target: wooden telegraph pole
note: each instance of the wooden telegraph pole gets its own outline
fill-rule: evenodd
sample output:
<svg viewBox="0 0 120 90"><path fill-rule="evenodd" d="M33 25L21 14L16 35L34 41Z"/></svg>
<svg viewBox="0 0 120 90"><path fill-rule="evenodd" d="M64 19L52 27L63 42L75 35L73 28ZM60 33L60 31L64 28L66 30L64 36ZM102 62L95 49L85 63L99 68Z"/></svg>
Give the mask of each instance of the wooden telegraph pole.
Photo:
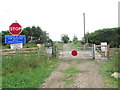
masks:
<svg viewBox="0 0 120 90"><path fill-rule="evenodd" d="M83 13L83 17L84 27L84 45L86 43L85 34L85 13Z"/></svg>

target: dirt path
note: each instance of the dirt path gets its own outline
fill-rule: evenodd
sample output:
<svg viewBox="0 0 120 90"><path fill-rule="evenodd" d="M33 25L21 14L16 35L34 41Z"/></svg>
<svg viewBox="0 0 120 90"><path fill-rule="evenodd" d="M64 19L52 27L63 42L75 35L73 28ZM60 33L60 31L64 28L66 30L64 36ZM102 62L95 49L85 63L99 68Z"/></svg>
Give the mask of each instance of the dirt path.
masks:
<svg viewBox="0 0 120 90"><path fill-rule="evenodd" d="M64 45L63 48L64 51L62 52L63 54L63 58L62 56L63 60L61 62L60 66L54 71L52 73L45 81L46 82L42 84L41 88L104 88L104 83L102 77L99 73L100 68L96 65L94 61L90 60L86 60L88 59L84 57L90 56L88 52L79 52L78 56L75 57L71 56L69 49L72 48L68 45Z"/></svg>
<svg viewBox="0 0 120 90"><path fill-rule="evenodd" d="M99 73L100 68L99 70L99 68L94 62L85 60L80 60L79 62L78 60L77 67L79 68L80 72L77 76L76 81L75 79L74 87L81 88L103 88L104 86L103 80L101 75Z"/></svg>

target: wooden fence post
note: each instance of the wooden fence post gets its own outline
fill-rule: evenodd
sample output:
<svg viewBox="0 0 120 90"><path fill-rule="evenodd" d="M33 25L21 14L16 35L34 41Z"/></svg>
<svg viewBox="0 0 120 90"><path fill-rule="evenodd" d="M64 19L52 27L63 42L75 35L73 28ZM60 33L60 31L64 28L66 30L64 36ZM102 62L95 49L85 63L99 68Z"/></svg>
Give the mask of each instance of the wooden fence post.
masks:
<svg viewBox="0 0 120 90"><path fill-rule="evenodd" d="M56 46L56 57L58 57L58 50Z"/></svg>
<svg viewBox="0 0 120 90"><path fill-rule="evenodd" d="M93 51L92 49L93 53L92 51L93 56L92 54L93 59L95 59L95 44L93 44Z"/></svg>

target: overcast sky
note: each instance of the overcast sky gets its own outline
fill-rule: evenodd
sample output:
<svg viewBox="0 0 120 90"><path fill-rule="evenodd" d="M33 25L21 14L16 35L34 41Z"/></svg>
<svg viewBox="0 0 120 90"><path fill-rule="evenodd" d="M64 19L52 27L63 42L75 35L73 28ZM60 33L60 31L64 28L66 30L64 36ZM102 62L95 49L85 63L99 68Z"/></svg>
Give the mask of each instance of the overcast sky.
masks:
<svg viewBox="0 0 120 90"><path fill-rule="evenodd" d="M0 0L0 30L8 30L10 25L16 21L24 28L28 26L34 26L32 25L39 26L43 29L43 30L48 32L51 39L54 40L60 40L61 33L62 34L68 34L68 35L72 41L74 34L80 39L82 38L84 34L83 21L83 13L87 14L86 15L86 32L92 32L99 29L105 28L109 28L118 27L118 1L120 0Z"/></svg>

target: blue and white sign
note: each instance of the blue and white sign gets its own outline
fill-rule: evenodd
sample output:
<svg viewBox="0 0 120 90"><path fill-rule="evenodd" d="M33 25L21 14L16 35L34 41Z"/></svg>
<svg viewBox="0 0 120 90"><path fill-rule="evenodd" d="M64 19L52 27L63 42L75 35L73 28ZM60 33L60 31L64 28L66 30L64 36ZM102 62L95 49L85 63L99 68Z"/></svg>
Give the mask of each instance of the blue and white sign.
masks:
<svg viewBox="0 0 120 90"><path fill-rule="evenodd" d="M6 35L5 38L5 43L26 43L26 39L25 35Z"/></svg>

